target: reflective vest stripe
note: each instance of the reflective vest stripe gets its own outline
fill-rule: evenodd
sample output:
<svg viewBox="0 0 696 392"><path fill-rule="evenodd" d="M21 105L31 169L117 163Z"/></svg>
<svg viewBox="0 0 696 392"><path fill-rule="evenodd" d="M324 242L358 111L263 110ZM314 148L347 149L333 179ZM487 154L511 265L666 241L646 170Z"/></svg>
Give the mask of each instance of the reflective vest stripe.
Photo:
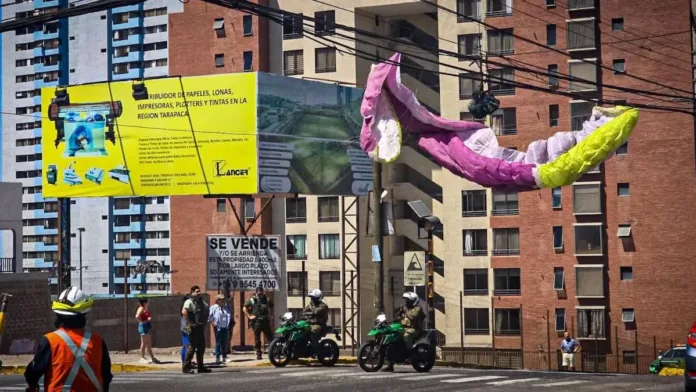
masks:
<svg viewBox="0 0 696 392"><path fill-rule="evenodd" d="M91 338L91 331L85 331L81 344L79 349L65 331L59 329L55 332L67 345L72 352L75 358L75 361L71 369L71 371L64 385L63 392L68 392L72 389L72 384L77 376L81 368L96 388L98 392L102 392L103 390L102 386L93 370L85 361L85 353Z"/></svg>

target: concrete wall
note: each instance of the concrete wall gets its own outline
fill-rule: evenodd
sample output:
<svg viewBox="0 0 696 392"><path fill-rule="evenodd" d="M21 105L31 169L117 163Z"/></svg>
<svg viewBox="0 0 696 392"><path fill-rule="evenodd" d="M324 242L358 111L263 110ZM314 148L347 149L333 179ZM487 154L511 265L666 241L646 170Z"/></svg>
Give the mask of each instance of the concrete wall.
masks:
<svg viewBox="0 0 696 392"><path fill-rule="evenodd" d="M28 344L22 344L24 349L19 352L12 351L17 354L33 352L34 346L43 335L52 329L54 319L50 307L49 296L48 273L31 273L27 274L0 274L0 291L14 296L9 299L5 315L6 319L5 331L2 337L2 343L0 347L0 354L10 353L10 349L14 341L24 339L28 340ZM20 347L15 342L15 348Z"/></svg>
<svg viewBox="0 0 696 392"><path fill-rule="evenodd" d="M0 183L0 233L6 233L10 231L12 235L7 235L1 234L4 241L0 245L0 258L7 257L14 258L14 272L22 272L22 211L21 207L22 201L22 183ZM7 247L7 251L2 251L2 246Z"/></svg>

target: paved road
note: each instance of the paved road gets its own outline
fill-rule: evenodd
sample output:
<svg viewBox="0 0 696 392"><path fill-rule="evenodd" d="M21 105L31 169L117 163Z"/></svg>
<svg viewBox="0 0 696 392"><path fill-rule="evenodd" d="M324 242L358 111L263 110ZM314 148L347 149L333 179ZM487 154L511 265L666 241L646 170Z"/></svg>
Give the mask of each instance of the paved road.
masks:
<svg viewBox="0 0 696 392"><path fill-rule="evenodd" d="M579 391L643 391L672 392L683 391L683 378L671 377L624 375L543 372L508 370L478 370L443 368L434 368L430 373L420 374L408 367L397 367L396 373L366 373L354 366L338 366L331 368L289 366L283 369L269 368L215 368L211 374L189 375L174 371L116 374L110 391L121 392L137 390L141 392L168 391L213 391L228 390L253 392L318 391L346 392L365 391L375 392L401 390L408 386L409 392L428 391L460 391L464 390L479 391ZM24 391L23 378L19 376L0 376L0 391Z"/></svg>

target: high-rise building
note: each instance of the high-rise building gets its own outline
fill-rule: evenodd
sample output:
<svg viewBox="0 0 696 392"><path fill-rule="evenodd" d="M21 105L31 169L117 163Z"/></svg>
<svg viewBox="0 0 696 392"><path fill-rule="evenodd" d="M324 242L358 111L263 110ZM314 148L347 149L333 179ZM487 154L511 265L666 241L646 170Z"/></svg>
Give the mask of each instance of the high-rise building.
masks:
<svg viewBox="0 0 696 392"><path fill-rule="evenodd" d="M41 89L47 87L144 78L169 75L169 14L183 12L183 3L175 0L152 0L139 4L33 25L2 34L2 140L0 152L0 179L7 182L17 181L23 183L24 271L54 271L58 259L58 201L54 198L44 198L42 192ZM169 201L166 197L151 198L76 198L71 200L71 251L72 281L76 284L81 280L86 291L95 294L122 294L125 288L124 279L129 274L130 292L168 293L169 289L170 252ZM66 0L23 1L2 5L2 16L21 19L70 7L72 3ZM133 268L140 262L156 261L159 265L147 267L149 274L134 274ZM10 242L5 234L0 247L4 253L10 252ZM54 272L51 283L55 286L57 279Z"/></svg>

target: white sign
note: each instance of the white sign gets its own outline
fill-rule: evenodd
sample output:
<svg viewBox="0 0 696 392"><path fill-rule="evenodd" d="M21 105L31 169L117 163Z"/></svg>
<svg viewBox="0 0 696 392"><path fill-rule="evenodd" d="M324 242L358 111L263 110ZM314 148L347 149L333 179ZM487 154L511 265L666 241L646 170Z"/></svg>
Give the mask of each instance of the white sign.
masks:
<svg viewBox="0 0 696 392"><path fill-rule="evenodd" d="M426 286L425 271L425 252L421 251L409 251L404 253L404 286Z"/></svg>
<svg viewBox="0 0 696 392"><path fill-rule="evenodd" d="M259 286L268 291L278 291L280 287L281 240L281 236L212 235L207 236L207 290L218 290L218 285L222 287L228 278L230 282L230 288L237 291L254 290Z"/></svg>

